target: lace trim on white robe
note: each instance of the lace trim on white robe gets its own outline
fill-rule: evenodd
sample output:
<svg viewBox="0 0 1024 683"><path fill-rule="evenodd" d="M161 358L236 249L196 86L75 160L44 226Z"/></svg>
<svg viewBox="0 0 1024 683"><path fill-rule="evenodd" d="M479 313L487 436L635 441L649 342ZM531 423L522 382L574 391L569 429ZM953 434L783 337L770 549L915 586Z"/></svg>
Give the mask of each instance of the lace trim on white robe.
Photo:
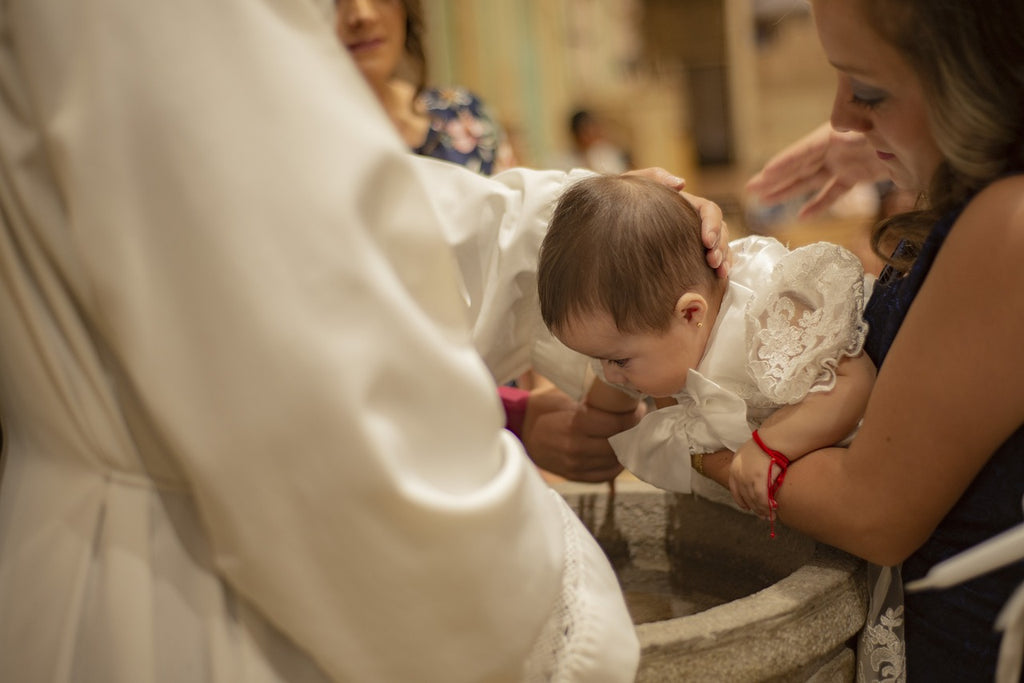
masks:
<svg viewBox="0 0 1024 683"><path fill-rule="evenodd" d="M869 605L865 625L859 636L857 652L857 683L906 683L906 645L904 627L903 585L899 566L890 567L868 564Z"/></svg>

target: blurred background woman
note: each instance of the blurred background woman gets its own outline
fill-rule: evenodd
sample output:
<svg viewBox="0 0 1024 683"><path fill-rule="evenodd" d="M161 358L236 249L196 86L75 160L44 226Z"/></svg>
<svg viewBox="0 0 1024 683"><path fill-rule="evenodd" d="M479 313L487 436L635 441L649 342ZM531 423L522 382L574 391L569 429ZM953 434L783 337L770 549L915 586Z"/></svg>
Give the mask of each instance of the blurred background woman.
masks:
<svg viewBox="0 0 1024 683"><path fill-rule="evenodd" d="M487 176L516 164L504 130L491 116L482 100L468 89L460 86L426 88L427 70L424 42L425 25L420 0L337 0L337 34L371 87L406 144L416 153L460 164Z"/></svg>

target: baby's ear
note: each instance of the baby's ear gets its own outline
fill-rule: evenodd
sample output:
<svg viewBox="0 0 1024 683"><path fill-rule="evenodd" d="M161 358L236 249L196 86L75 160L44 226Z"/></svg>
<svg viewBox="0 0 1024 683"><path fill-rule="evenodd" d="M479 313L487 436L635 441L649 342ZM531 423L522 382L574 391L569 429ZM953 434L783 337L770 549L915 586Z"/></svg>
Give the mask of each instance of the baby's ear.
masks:
<svg viewBox="0 0 1024 683"><path fill-rule="evenodd" d="M677 299L675 307L675 315L679 318L687 322L701 326L708 313L708 303L704 296L696 292L686 292Z"/></svg>

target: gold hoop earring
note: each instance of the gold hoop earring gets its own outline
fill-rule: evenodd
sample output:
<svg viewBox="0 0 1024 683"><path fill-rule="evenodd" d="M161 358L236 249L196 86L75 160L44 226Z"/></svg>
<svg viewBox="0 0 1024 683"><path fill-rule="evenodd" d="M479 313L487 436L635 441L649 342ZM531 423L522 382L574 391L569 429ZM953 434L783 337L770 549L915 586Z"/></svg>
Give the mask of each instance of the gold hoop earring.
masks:
<svg viewBox="0 0 1024 683"><path fill-rule="evenodd" d="M702 328L703 326L703 322L698 322L697 325L698 328Z"/></svg>

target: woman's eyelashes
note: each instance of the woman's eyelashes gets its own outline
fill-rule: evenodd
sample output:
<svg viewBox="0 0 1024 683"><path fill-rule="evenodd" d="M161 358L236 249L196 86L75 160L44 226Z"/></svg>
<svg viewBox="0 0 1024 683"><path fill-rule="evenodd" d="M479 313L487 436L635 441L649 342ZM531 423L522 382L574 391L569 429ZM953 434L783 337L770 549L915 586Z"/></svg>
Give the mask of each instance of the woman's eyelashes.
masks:
<svg viewBox="0 0 1024 683"><path fill-rule="evenodd" d="M851 98L851 103L858 106L871 110L876 109L884 100L884 98L867 98L861 97L855 94Z"/></svg>
<svg viewBox="0 0 1024 683"><path fill-rule="evenodd" d="M869 109L875 109L885 101L887 95L884 91L855 83L851 83L851 103L855 105Z"/></svg>

